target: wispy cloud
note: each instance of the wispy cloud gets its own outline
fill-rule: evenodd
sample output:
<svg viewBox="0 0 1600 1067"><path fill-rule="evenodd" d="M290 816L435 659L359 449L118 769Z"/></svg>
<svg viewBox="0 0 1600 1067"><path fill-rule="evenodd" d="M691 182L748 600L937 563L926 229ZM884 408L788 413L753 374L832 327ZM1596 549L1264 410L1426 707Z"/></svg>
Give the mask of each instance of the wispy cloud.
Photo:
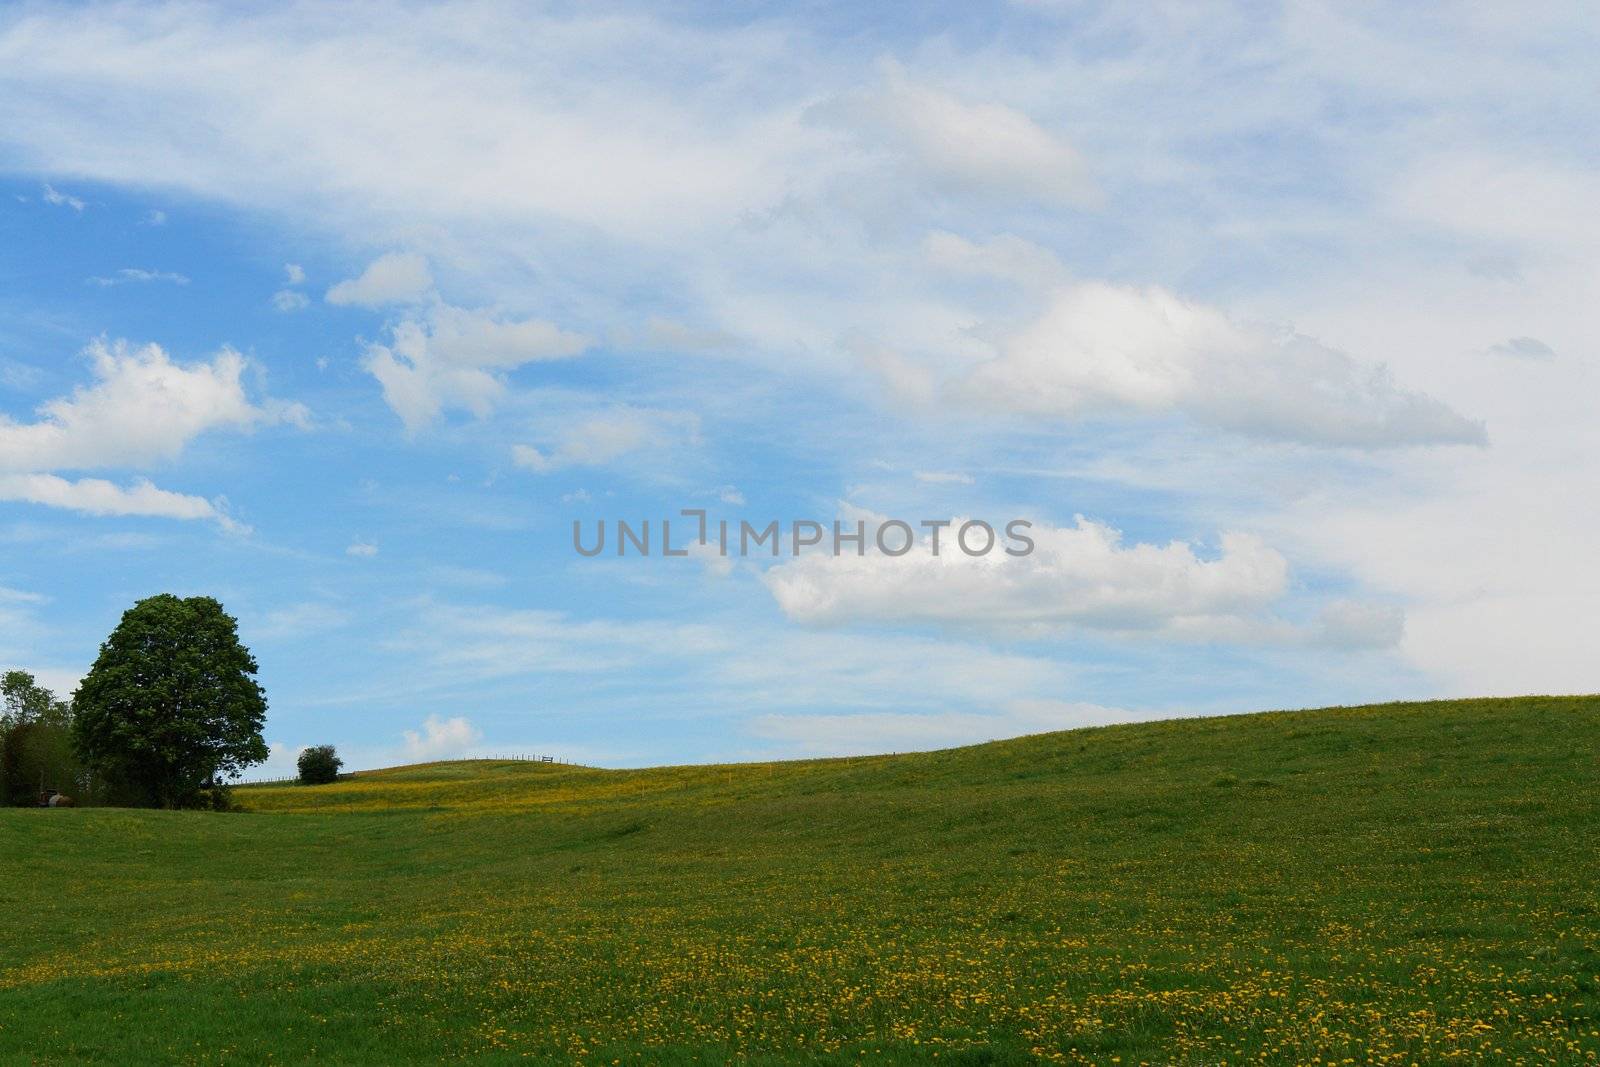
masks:
<svg viewBox="0 0 1600 1067"><path fill-rule="evenodd" d="M55 206L62 206L67 207L76 212L81 213L87 205L83 199L59 190L47 183L43 185L41 196L45 203Z"/></svg>
<svg viewBox="0 0 1600 1067"><path fill-rule="evenodd" d="M149 270L137 268L123 268L110 276L93 276L86 280L91 284L107 287L130 283L145 283L158 282L184 286L190 284L190 278L180 273Z"/></svg>

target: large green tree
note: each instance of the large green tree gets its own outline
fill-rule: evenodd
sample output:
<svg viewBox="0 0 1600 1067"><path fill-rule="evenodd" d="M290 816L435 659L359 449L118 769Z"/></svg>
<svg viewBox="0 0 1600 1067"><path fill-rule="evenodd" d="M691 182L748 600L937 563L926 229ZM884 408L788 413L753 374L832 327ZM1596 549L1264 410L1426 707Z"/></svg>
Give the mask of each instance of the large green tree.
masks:
<svg viewBox="0 0 1600 1067"><path fill-rule="evenodd" d="M207 801L207 785L237 777L246 766L266 760L269 751L261 735L267 704L256 678L257 662L238 639L236 622L214 598L161 595L137 601L124 615L74 696L73 736L80 756L108 787L108 795L131 803L172 808L202 805Z"/></svg>

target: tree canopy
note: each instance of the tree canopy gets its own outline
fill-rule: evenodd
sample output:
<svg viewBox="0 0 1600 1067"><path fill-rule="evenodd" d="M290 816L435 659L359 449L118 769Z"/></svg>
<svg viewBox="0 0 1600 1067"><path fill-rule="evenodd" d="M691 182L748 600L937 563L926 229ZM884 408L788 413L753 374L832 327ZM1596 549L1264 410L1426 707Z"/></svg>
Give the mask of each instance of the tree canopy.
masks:
<svg viewBox="0 0 1600 1067"><path fill-rule="evenodd" d="M307 784L326 784L336 781L343 762L332 745L319 745L306 748L299 755L297 765L300 782Z"/></svg>
<svg viewBox="0 0 1600 1067"><path fill-rule="evenodd" d="M255 679L258 663L238 639L236 622L213 597L181 597L163 594L140 600L122 616L75 695L73 737L84 763L107 783L109 794L131 803L165 807L187 807L203 803L208 785L237 777L246 766L266 760L269 751L261 733L267 706L264 692Z"/></svg>
<svg viewBox="0 0 1600 1067"><path fill-rule="evenodd" d="M0 804L29 805L37 802L41 789L78 790L81 770L73 753L70 732L72 717L71 706L37 683L33 675L23 670L9 670L0 677Z"/></svg>

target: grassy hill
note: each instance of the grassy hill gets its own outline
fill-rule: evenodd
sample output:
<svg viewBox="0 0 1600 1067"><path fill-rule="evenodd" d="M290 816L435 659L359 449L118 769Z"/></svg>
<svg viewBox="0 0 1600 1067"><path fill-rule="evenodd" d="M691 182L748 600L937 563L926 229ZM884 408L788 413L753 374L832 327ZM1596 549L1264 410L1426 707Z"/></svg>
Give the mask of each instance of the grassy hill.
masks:
<svg viewBox="0 0 1600 1067"><path fill-rule="evenodd" d="M0 1063L512 1061L622 1063L1593 1063L1600 1059L1600 696L1413 704L1167 722L1058 733L935 753L841 760L615 771L521 763L446 763L363 774L330 786L240 789L248 814L0 810Z"/></svg>

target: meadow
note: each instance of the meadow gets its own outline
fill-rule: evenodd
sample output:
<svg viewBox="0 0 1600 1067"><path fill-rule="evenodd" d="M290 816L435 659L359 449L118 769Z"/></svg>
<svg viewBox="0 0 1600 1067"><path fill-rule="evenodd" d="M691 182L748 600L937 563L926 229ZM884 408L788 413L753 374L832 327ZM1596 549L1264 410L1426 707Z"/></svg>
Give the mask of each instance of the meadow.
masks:
<svg viewBox="0 0 1600 1067"><path fill-rule="evenodd" d="M330 785L240 788L241 813L0 809L0 1063L480 1062L702 1064L1589 1064L1600 1058L1600 696L1426 703L1184 720L1055 733L941 752L851 759L621 771L479 760L364 773Z"/></svg>

